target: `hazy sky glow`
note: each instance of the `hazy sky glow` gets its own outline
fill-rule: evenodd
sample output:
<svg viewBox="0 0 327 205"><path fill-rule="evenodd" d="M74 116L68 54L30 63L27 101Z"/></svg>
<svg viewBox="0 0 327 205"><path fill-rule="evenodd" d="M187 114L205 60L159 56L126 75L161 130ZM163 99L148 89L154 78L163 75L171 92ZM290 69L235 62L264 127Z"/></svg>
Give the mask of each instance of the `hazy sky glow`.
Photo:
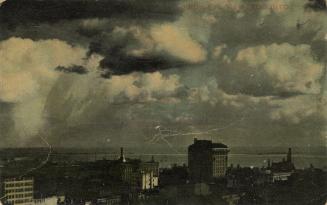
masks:
<svg viewBox="0 0 327 205"><path fill-rule="evenodd" d="M191 142L194 137L220 140L232 146L308 146L326 145L326 107L327 13L326 4L296 0L217 0L121 1L111 0L89 1L81 6L77 0L58 0L44 1L22 0L8 0L0 6L0 147L17 146L43 146L39 136L43 136L53 146L83 147L108 146L183 146ZM39 4L44 4L42 11L36 10Z"/></svg>

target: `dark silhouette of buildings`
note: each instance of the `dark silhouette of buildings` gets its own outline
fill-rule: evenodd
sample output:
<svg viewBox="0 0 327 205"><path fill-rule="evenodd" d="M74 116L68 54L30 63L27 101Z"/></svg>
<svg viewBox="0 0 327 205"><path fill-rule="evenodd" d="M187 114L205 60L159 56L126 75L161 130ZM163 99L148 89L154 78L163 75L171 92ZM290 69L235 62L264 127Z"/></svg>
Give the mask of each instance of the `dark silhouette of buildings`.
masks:
<svg viewBox="0 0 327 205"><path fill-rule="evenodd" d="M183 166L179 166L175 165L173 167L169 168L165 168L160 170L160 177L159 184L160 188L162 187L174 185L176 186L178 185L182 185L187 184L189 178L187 166L184 164Z"/></svg>
<svg viewBox="0 0 327 205"><path fill-rule="evenodd" d="M278 181L286 181L292 174L295 170L295 167L292 161L292 151L290 147L286 156L286 161L284 157L281 162L273 162L268 164L268 168L267 168L271 173L273 182ZM270 161L269 159L268 161Z"/></svg>

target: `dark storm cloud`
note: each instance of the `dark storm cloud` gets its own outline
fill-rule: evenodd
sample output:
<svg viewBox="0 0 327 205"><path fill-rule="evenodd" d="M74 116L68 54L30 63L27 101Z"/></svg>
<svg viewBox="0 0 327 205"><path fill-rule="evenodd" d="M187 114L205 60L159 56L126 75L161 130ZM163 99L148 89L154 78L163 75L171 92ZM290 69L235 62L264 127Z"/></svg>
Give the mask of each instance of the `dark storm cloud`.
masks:
<svg viewBox="0 0 327 205"><path fill-rule="evenodd" d="M102 73L102 77L106 78L110 78L111 75L121 75L126 74L137 71L144 72L154 72L158 70L162 70L167 69L174 67L179 67L187 64L186 63L177 59L172 58L164 55L154 55L136 56L128 55L126 50L128 45L127 42L130 43L131 39L127 39L121 42L120 41L121 45L115 45L102 43L98 42L96 43L94 42L90 44L89 53L98 53L106 57L100 62ZM117 42L114 43L117 44Z"/></svg>
<svg viewBox="0 0 327 205"><path fill-rule="evenodd" d="M6 22L9 26L14 26L18 24L48 22L53 23L62 20L70 20L86 18L111 18L113 17L126 18L157 19L174 19L176 14L179 12L176 4L179 3L175 0L162 1L156 0L140 0L136 1L132 0L123 1L119 0L89 0L85 1L79 0L8 0L2 4L0 8L0 18L2 22Z"/></svg>
<svg viewBox="0 0 327 205"><path fill-rule="evenodd" d="M88 72L88 71L85 67L77 65L72 65L74 66L67 67L59 66L54 69L57 71L67 73L72 73L83 74L87 74Z"/></svg>
<svg viewBox="0 0 327 205"><path fill-rule="evenodd" d="M113 56L107 57L101 61L101 65L103 73L101 77L108 78L112 75L121 75L126 74L137 71L142 72L154 72L160 70L168 69L172 67L178 67L186 64L182 62L177 62L171 61L160 56L135 57L131 56L121 55L122 56L114 55Z"/></svg>
<svg viewBox="0 0 327 205"><path fill-rule="evenodd" d="M3 29L0 32L0 39L5 39L14 36L36 40L58 38L74 45L82 45L89 48L89 54L96 53L105 56L101 63L102 77L108 78L112 75L118 75L127 74L135 71L148 72L184 66L188 63L163 53L154 53L138 56L127 54L131 45L135 47L143 47L131 32L125 36L119 38L112 33L116 26L122 26L127 28L131 25L136 25L142 27L146 27L155 22L169 22L175 20L179 16L181 12L178 6L179 1L175 0L162 1L160 0L129 0L125 1L115 0L99 0L101 1L89 0L85 1L79 0L7 0L0 8L0 24ZM85 74L87 70L74 67L68 69L59 67L57 71Z"/></svg>
<svg viewBox="0 0 327 205"><path fill-rule="evenodd" d="M306 4L306 8L311 9L315 11L327 11L327 7L326 2L325 0L308 0L310 1Z"/></svg>
<svg viewBox="0 0 327 205"><path fill-rule="evenodd" d="M278 92L280 93L276 93L272 96L274 96L273 99L284 99L294 97L294 96L305 95L304 93L298 92Z"/></svg>
<svg viewBox="0 0 327 205"><path fill-rule="evenodd" d="M205 52L201 45L190 37L176 26L170 23L165 22L156 24L151 23L151 21L134 23L128 22L116 23L102 19L89 19L82 22L78 30L79 34L83 36L90 37L91 41L88 50L89 55L96 53L104 57L100 64L103 77L108 78L112 75L121 75L136 72L153 72L167 69L184 67L191 64L197 64L204 60L205 56ZM171 33L179 39L167 38ZM171 46L179 40L183 41L183 44L180 43L175 46ZM193 48L196 50L195 54L188 52ZM181 54L182 51L186 54Z"/></svg>

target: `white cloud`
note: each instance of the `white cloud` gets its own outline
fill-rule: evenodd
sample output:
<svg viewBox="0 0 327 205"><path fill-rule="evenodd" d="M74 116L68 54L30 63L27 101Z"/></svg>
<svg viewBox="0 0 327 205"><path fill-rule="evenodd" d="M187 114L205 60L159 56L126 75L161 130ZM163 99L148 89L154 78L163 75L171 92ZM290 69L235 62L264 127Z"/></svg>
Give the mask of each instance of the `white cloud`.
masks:
<svg viewBox="0 0 327 205"><path fill-rule="evenodd" d="M163 50L174 56L189 62L194 63L198 63L204 61L206 58L206 52L200 44L193 40L186 30L184 30L174 25L170 24L165 24L161 25L157 25L152 27L150 33L152 38L153 38L157 45L156 49Z"/></svg>
<svg viewBox="0 0 327 205"><path fill-rule="evenodd" d="M236 63L242 63L246 66L237 66L242 70L246 69L250 72L260 71L269 76L270 82L274 88L284 91L308 93L319 93L321 87L319 80L322 74L323 65L315 60L312 54L310 46L304 44L295 46L285 43L281 44L273 44L266 46L259 46L243 49L239 51L235 59Z"/></svg>
<svg viewBox="0 0 327 205"><path fill-rule="evenodd" d="M16 73L0 73L0 99L5 102L19 102L35 94L39 88L39 87L38 83L34 80L31 74L27 72L22 72L18 74Z"/></svg>
<svg viewBox="0 0 327 205"><path fill-rule="evenodd" d="M0 100L7 102L18 102L31 96L35 95L39 91L41 83L51 81L57 77L58 73L53 71L56 66L69 66L73 64L77 64L82 65L86 52L83 48L73 47L59 40L48 40L35 42L29 39L11 38L10 39L0 42L0 77L2 85L0 88Z"/></svg>
<svg viewBox="0 0 327 205"><path fill-rule="evenodd" d="M210 105L215 105L219 103L225 106L231 106L229 107L239 108L243 107L246 103L247 102L251 101L253 103L257 103L257 101L256 100L252 100L252 98L257 99L257 98L249 96L245 96L240 94L238 95L232 95L225 92L220 88L219 87L215 79L210 79L205 83L201 86L196 88L192 88L189 94L188 98L192 104L193 103L206 102L212 104Z"/></svg>
<svg viewBox="0 0 327 205"><path fill-rule="evenodd" d="M276 120L286 120L292 123L296 124L302 121L302 120L306 120L309 117L315 115L320 115L326 119L327 119L326 113L325 113L320 109L325 109L322 107L326 106L326 102L325 101L324 106L319 105L316 96L310 95L305 95L301 96L298 96L287 99L281 100L273 100L268 104L274 108L271 112L270 115L271 119Z"/></svg>
<svg viewBox="0 0 327 205"><path fill-rule="evenodd" d="M106 86L107 94L109 97L110 102L115 102L121 100L125 100L119 98L126 98L130 101L138 101L142 102L168 100L171 102L175 102L176 101L171 101L175 94L177 90L181 85L179 81L179 77L176 75L171 75L165 76L159 72L155 72L153 73L134 73L127 75L118 76L114 76L110 79L105 82Z"/></svg>
<svg viewBox="0 0 327 205"><path fill-rule="evenodd" d="M15 123L16 133L22 137L36 134L43 125L44 121L43 116L43 109L46 98L52 86L60 73L56 72L55 68L59 66L68 67L72 65L81 65L93 69L101 58L97 56L92 56L90 61L85 59L87 50L80 47L74 47L60 40L46 40L34 41L29 39L11 38L0 42L0 100L4 102L15 103L13 116Z"/></svg>
<svg viewBox="0 0 327 205"><path fill-rule="evenodd" d="M118 26L114 28L113 33L114 34L121 37L122 36L132 35L138 42L134 44L129 45L126 52L130 55L139 57L150 54L160 54L165 53L169 55L187 62L192 63L198 63L206 60L207 51L198 42L191 38L187 29L183 29L178 26L174 24L167 23L165 24L153 24L149 29L143 28L139 26L121 27Z"/></svg>

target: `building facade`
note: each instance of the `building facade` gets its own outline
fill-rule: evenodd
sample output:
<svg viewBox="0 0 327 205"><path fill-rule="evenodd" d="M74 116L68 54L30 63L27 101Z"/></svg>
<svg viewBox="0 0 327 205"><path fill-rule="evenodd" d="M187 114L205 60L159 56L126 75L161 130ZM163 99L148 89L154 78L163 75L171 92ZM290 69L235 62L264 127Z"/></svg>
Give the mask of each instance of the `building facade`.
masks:
<svg viewBox="0 0 327 205"><path fill-rule="evenodd" d="M216 144L218 143L213 143L212 154L212 174L214 178L220 177L224 177L226 173L227 169L228 151L228 149L219 145Z"/></svg>
<svg viewBox="0 0 327 205"><path fill-rule="evenodd" d="M118 168L118 173L116 172L120 177L122 181L126 182L133 190L143 191L156 189L158 187L159 183L159 163L154 161L153 157L152 160L147 162L143 162L139 160L135 159L126 159L124 155L123 148L121 148L121 155L119 159L117 164Z"/></svg>
<svg viewBox="0 0 327 205"><path fill-rule="evenodd" d="M15 178L5 178L3 184L3 191L5 195L5 199L8 204L17 205L29 205L33 204L33 188L34 182L33 178L19 178L21 179Z"/></svg>
<svg viewBox="0 0 327 205"><path fill-rule="evenodd" d="M224 177L226 173L228 160L228 154L229 150L227 146L221 143L212 143L212 141L206 140L198 140L195 138L193 144L188 147L188 162L190 175L190 179L194 182L208 182L213 180L216 178Z"/></svg>

